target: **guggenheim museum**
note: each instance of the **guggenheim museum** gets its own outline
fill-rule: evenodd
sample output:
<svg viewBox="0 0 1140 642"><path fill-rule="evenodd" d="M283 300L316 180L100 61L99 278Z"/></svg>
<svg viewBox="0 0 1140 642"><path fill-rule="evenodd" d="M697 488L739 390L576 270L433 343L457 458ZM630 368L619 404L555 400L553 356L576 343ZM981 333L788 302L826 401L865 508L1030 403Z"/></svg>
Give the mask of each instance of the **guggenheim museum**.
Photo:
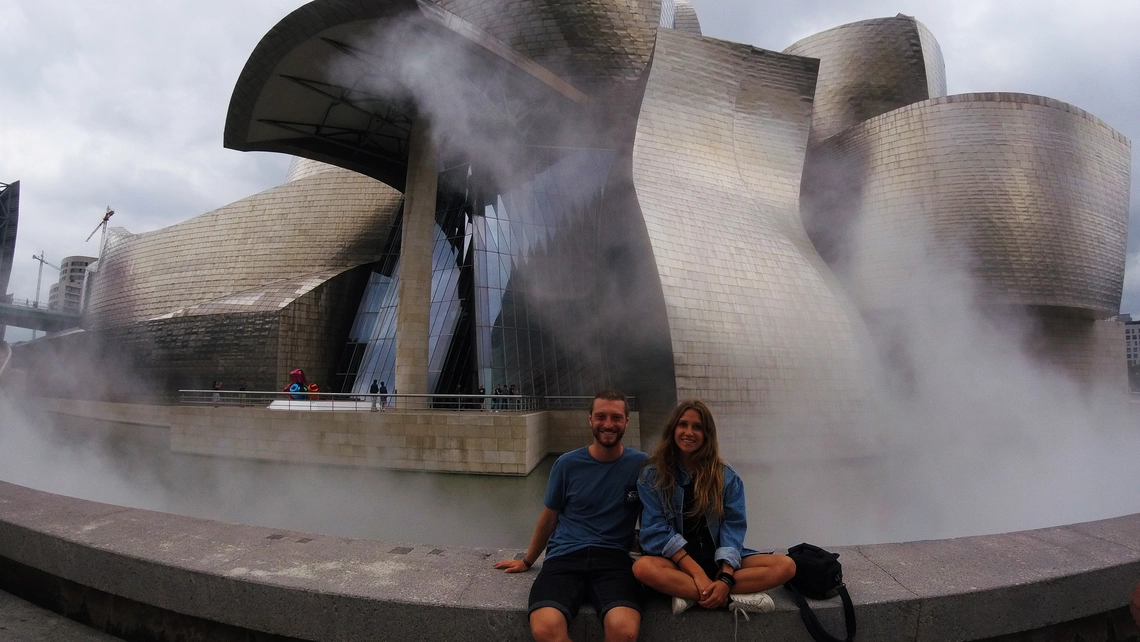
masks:
<svg viewBox="0 0 1140 642"><path fill-rule="evenodd" d="M1122 330L1106 320L1119 310L1126 248L1131 155L1129 140L1088 112L1046 97L1008 93L948 95L940 45L924 24L906 15L850 23L800 40L781 52L705 37L688 0L314 0L283 18L253 49L232 93L223 140L227 148L296 156L284 184L167 228L137 235L113 228L88 284L84 329L28 345L25 353L91 354L166 392L246 379L250 390L280 390L295 367L332 392L366 392L373 379L400 393L443 394L513 387L531 397L575 396L613 385L636 397L643 425L654 426L679 398L702 397L717 411L724 449L807 448L816 439L860 440L851 427L881 386L883 371L903 377L922 357L896 339L913 275L960 273L969 283L968 302L985 316L1015 312L1025 322L1027 351L1081 385L1126 385Z"/></svg>

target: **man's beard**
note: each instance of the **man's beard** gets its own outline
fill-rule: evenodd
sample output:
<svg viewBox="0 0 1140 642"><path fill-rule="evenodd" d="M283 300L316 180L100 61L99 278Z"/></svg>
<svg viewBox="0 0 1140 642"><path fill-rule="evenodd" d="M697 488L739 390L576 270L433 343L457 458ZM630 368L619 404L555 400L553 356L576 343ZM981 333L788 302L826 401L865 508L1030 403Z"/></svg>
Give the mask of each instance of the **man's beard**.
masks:
<svg viewBox="0 0 1140 642"><path fill-rule="evenodd" d="M592 431L595 441L605 447L615 447L620 444L624 435L625 429L619 429L614 432L606 432L601 429L594 428Z"/></svg>

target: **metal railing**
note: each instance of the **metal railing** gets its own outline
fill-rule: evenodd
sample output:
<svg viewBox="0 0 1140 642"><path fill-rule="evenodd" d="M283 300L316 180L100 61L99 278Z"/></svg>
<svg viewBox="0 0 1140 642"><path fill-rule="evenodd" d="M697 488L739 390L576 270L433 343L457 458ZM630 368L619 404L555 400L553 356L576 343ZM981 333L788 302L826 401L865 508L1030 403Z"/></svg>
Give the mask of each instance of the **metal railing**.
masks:
<svg viewBox="0 0 1140 642"><path fill-rule="evenodd" d="M179 390L179 404L189 406L240 407L265 407L282 410L335 411L383 411L400 409L465 411L472 412L527 412L539 410L588 410L594 396L559 396L436 394L391 394L306 392L211 390ZM627 401L631 411L635 408L631 396Z"/></svg>
<svg viewBox="0 0 1140 642"><path fill-rule="evenodd" d="M0 303L5 303L17 307L27 308L35 310L48 310L48 301L38 301L26 298L20 299L13 298L9 300L0 300Z"/></svg>

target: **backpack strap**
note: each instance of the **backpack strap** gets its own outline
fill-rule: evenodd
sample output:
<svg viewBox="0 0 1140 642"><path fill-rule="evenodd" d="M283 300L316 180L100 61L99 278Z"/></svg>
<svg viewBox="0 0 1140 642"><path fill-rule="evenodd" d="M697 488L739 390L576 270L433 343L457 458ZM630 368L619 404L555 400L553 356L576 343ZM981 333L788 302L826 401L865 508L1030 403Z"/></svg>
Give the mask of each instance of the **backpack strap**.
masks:
<svg viewBox="0 0 1140 642"><path fill-rule="evenodd" d="M787 587L793 595L799 608L801 617L811 637L817 642L853 642L856 632L856 622L853 604L845 585L842 584L836 589L843 603L846 631L846 639L835 638L823 628L818 618L809 605L803 595L788 583Z"/></svg>

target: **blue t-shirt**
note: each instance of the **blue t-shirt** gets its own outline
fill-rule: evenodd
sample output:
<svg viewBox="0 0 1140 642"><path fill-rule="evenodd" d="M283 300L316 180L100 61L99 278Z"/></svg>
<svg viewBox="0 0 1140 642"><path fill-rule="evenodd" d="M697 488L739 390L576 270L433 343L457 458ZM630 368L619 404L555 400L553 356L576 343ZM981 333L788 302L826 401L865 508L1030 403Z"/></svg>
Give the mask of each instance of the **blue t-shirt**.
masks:
<svg viewBox="0 0 1140 642"><path fill-rule="evenodd" d="M590 546L608 547L628 551L632 541L633 530L641 508L636 485L640 469L648 457L646 453L626 447L621 457L611 462L599 462L590 455L587 446L559 456L552 468L544 501L546 507L559 512L558 524L548 543L547 558L559 556Z"/></svg>

